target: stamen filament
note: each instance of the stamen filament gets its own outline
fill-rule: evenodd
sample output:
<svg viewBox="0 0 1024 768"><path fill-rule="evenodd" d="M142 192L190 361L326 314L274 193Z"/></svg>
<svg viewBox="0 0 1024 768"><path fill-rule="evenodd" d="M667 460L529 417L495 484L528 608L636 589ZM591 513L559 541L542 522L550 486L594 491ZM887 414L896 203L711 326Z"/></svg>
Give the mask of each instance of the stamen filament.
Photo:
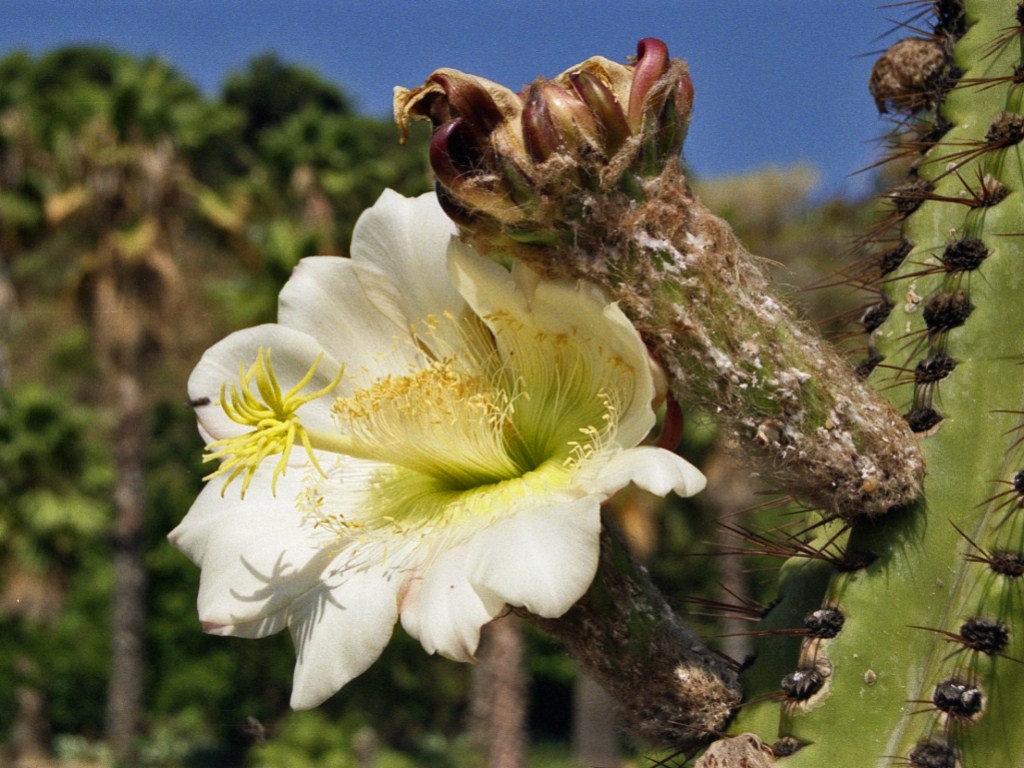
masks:
<svg viewBox="0 0 1024 768"><path fill-rule="evenodd" d="M353 436L344 434L327 432L322 430L303 429L303 436L304 444L308 450L314 449L348 456L354 458L380 461L384 460L379 451L375 451L365 444L358 441Z"/></svg>

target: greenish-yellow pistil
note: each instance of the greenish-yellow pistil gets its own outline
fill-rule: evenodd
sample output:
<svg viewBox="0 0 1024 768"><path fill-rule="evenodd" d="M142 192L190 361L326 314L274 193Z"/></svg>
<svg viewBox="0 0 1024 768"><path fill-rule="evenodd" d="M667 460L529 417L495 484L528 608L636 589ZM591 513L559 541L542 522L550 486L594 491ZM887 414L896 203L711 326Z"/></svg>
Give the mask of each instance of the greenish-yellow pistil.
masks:
<svg viewBox="0 0 1024 768"><path fill-rule="evenodd" d="M270 351L260 347L257 353L257 359L247 371L241 362L238 387L232 383L229 397L226 383L221 389L220 404L227 416L234 422L253 429L245 434L213 441L207 445L205 461L221 460L221 465L204 479L227 475L222 492L239 476L243 476L241 493L243 497L257 468L268 456L281 455L272 475L272 488L276 491L277 480L287 467L293 445L298 440L306 451L313 465L319 470L313 447L338 448L335 436L312 433L303 426L296 412L301 406L330 392L339 384L343 372L341 368L333 381L323 388L306 394L300 394L313 378L323 357L322 352L302 379L287 392L283 392L273 370Z"/></svg>

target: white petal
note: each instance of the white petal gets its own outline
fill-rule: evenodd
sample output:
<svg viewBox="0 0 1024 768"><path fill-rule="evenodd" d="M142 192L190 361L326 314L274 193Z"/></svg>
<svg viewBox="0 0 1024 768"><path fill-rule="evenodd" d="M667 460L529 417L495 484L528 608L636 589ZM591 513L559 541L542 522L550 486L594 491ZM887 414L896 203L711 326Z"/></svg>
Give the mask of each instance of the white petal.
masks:
<svg viewBox="0 0 1024 768"><path fill-rule="evenodd" d="M631 364L643 362L646 368L646 352L636 330L615 304L594 284L569 279L541 280L526 267L517 264L512 272L454 239L449 246L448 263L453 282L474 311L482 317L501 311L507 311L537 330L552 334L580 332L599 340L609 349Z"/></svg>
<svg viewBox="0 0 1024 768"><path fill-rule="evenodd" d="M598 564L600 523L600 499L594 495L580 499L563 499L554 505L517 514L488 526L472 538L467 566L471 583L490 591L511 605L524 607L534 614L551 618L562 615L585 593L593 579Z"/></svg>
<svg viewBox="0 0 1024 768"><path fill-rule="evenodd" d="M480 628L500 613L505 604L492 594L476 590L466 578L466 548L458 547L443 552L431 563L420 581L413 581L401 607L401 622L406 631L420 641L427 653L438 653L448 658L459 661L472 661L479 642Z"/></svg>
<svg viewBox="0 0 1024 768"><path fill-rule="evenodd" d="M300 261L279 296L278 318L280 324L306 333L315 338L329 354L346 365L346 373L364 380L389 373L405 373L404 361L411 359L412 346L409 336L410 319L402 307L402 298L391 281L377 269L367 264L357 264L346 258L325 256L306 258Z"/></svg>
<svg viewBox="0 0 1024 768"><path fill-rule="evenodd" d="M343 574L341 583L335 587L316 590L291 607L289 626L296 647L297 657L290 705L297 710L315 707L369 667L379 656L391 637L397 617L397 592L400 579L391 577L380 568Z"/></svg>
<svg viewBox="0 0 1024 768"><path fill-rule="evenodd" d="M259 349L270 350L273 369L283 391L287 391L304 377L324 349L317 340L305 333L276 324L265 324L233 333L206 351L189 377L188 394L193 403L204 439L218 439L242 434L252 429L230 420L219 403L222 387L226 384L229 398L232 384L238 389L241 365L247 370L256 360ZM300 412L303 424L310 428L335 429L330 409L334 398L326 395L303 406ZM341 364L330 355L325 355L304 391L309 392L326 387L338 374Z"/></svg>
<svg viewBox="0 0 1024 768"><path fill-rule="evenodd" d="M385 190L374 205L360 216L354 230L351 251L353 262L372 264L388 275L402 300L409 321L420 327L429 315L441 317L446 311L459 316L465 304L448 277L446 262L447 247L457 229L440 208L435 194L429 193L413 198L407 198L391 190Z"/></svg>
<svg viewBox="0 0 1024 768"><path fill-rule="evenodd" d="M208 557L201 574L197 605L201 621L221 625L232 625L260 621L289 607L291 603L319 584L331 559L329 550L321 543L295 536L288 525L262 525L258 534L242 537L234 537L220 528L210 541L210 549L218 552L217 557Z"/></svg>
<svg viewBox="0 0 1024 768"><path fill-rule="evenodd" d="M256 470L250 491L245 500L240 498L240 491L237 483L224 490L223 479L216 479L206 484L182 521L168 536L170 543L182 551L198 566L202 567L205 560L210 538L219 527L246 527L254 514L271 509L281 510L281 515L295 515L294 505L290 503L301 488L299 477L287 472L280 477L278 486L279 494L275 497L271 490L271 480L273 472L273 462L267 462Z"/></svg>
<svg viewBox="0 0 1024 768"><path fill-rule="evenodd" d="M217 636L227 636L257 639L273 635L287 627L287 615L281 611L252 621L235 624L219 624L212 622L202 622L202 628L205 633Z"/></svg>
<svg viewBox="0 0 1024 768"><path fill-rule="evenodd" d="M169 542L184 553L195 565L201 567L211 534L222 521L236 516L240 518L240 511L236 509L239 502L236 493L222 498L220 492L222 483L208 483L203 488L184 518L168 535Z"/></svg>
<svg viewBox="0 0 1024 768"><path fill-rule="evenodd" d="M706 477L694 466L669 450L648 446L640 446L619 453L602 466L596 461L593 470L596 476L584 482L585 487L602 494L609 496L632 482L641 488L662 497L671 491L682 497L692 496L703 490L706 484Z"/></svg>
<svg viewBox="0 0 1024 768"><path fill-rule="evenodd" d="M289 607L292 602L318 585L333 557L325 534L315 530L296 508L295 499L302 487L301 472L287 472L279 478L276 497L270 491L270 469L261 468L254 477L245 499L240 499L237 487L231 486L220 496L222 484L215 480L206 486L183 521L169 536L171 543L181 549L201 568L200 587L197 603L200 620L214 633L251 635L268 633L281 628L280 620L263 621ZM238 627L236 633L227 627Z"/></svg>

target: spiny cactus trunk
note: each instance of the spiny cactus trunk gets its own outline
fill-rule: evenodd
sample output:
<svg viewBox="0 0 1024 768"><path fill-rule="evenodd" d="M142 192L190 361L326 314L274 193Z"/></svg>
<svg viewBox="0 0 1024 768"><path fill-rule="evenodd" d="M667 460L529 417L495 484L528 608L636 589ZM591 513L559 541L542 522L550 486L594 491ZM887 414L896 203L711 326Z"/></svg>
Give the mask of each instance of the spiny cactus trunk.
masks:
<svg viewBox="0 0 1024 768"><path fill-rule="evenodd" d="M762 641L756 665L746 674L746 705L733 724L733 732L755 732L789 766L910 766L914 768L965 768L1024 765L1024 379L1024 215L1020 195L1024 187L1023 4L1006 0L968 0L936 3L938 23L933 39L894 47L875 71L873 92L882 106L912 114L895 140L897 152L919 152L911 180L890 194L898 233L877 229L874 269L887 317L871 333L868 361L861 367L905 416L925 452L928 470L921 502L884 516L854 520L847 541L830 545L865 554L865 568L835 572L827 562L795 559L784 566L779 602L765 619L766 628L802 628L803 638L780 635ZM817 547L836 531L820 530Z"/></svg>

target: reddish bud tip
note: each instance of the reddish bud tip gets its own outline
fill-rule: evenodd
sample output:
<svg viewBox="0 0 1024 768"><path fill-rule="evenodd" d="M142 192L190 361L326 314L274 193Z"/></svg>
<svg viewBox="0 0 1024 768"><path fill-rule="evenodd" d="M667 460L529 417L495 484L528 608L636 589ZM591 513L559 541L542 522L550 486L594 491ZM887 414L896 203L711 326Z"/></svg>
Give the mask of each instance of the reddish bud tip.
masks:
<svg viewBox="0 0 1024 768"><path fill-rule="evenodd" d="M432 134L429 150L430 163L439 181L446 186L454 186L460 178L473 171L479 160L479 152L465 141L464 123L460 117L440 125Z"/></svg>
<svg viewBox="0 0 1024 768"><path fill-rule="evenodd" d="M637 59L634 69L628 109L628 120L633 132L639 132L642 123L644 103L651 88L666 71L668 63L668 49L664 42L655 38L645 38L638 42Z"/></svg>

